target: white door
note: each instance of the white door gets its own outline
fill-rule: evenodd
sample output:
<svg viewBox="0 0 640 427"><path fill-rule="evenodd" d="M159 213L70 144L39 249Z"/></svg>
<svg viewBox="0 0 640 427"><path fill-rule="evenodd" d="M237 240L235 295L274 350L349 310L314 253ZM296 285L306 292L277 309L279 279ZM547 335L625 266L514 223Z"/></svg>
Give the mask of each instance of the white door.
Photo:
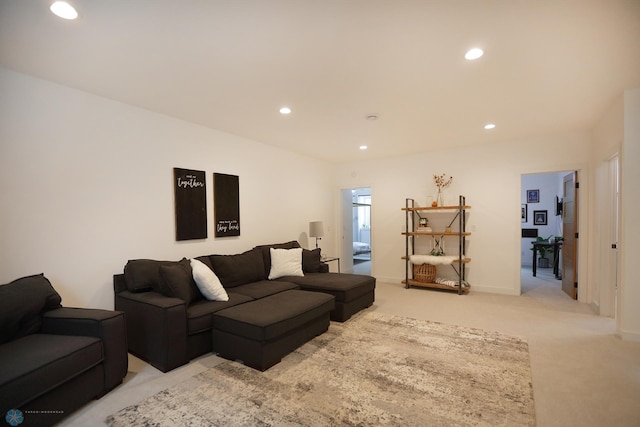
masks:
<svg viewBox="0 0 640 427"><path fill-rule="evenodd" d="M599 307L601 316L615 317L616 311L618 260L619 216L619 157L615 154L603 167L603 173L598 176L603 181L600 186L602 193L598 198L602 203L597 204L602 210L601 214L602 222L601 238L598 247L600 254L599 284L600 296Z"/></svg>

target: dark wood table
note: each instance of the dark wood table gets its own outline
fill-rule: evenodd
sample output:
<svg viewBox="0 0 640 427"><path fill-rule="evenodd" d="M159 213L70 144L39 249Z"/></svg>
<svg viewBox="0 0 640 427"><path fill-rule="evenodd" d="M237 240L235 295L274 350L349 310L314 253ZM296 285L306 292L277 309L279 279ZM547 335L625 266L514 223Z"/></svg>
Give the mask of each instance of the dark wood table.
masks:
<svg viewBox="0 0 640 427"><path fill-rule="evenodd" d="M532 268L533 276L536 277L537 267L537 255L539 247L553 247L553 272L557 280L562 278L559 275L559 264L560 252L562 245L562 241L548 242L539 242L535 241L531 242L533 246L533 264Z"/></svg>

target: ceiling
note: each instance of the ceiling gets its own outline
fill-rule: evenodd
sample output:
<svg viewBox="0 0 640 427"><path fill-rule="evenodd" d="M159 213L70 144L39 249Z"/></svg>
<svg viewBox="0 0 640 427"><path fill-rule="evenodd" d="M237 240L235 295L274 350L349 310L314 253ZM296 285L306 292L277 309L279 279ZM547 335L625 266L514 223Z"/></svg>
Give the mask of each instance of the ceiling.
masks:
<svg viewBox="0 0 640 427"><path fill-rule="evenodd" d="M393 156L453 147L504 141L517 144L530 137L589 130L626 89L640 88L640 0L250 0L70 0L81 16L75 21L65 21L49 13L47 0L0 0L0 65L92 93L320 159L336 162ZM473 46L482 48L486 55L475 61L464 60L464 53ZM294 111L286 117L277 112L284 104ZM482 127L489 121L497 126L489 132ZM378 120L366 120L369 114L378 114Z"/></svg>

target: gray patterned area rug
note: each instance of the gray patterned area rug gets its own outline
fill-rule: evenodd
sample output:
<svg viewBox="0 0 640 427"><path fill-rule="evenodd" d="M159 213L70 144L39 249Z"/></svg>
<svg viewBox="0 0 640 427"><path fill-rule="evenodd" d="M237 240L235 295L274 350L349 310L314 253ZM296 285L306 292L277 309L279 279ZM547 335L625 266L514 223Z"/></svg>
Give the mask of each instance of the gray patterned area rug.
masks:
<svg viewBox="0 0 640 427"><path fill-rule="evenodd" d="M106 422L112 426L383 426L535 426L535 414L527 343L519 339L492 332L364 311L344 323L332 322L329 331L307 343L265 372L259 372L236 362L226 361L206 371L108 417Z"/></svg>

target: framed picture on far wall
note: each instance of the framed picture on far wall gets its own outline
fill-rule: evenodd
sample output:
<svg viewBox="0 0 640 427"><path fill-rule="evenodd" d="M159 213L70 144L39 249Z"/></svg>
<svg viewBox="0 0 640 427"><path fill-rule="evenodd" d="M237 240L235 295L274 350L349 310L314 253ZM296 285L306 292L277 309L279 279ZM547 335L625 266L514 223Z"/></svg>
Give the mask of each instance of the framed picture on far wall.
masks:
<svg viewBox="0 0 640 427"><path fill-rule="evenodd" d="M522 218L522 223L526 223L528 220L527 204L522 204L521 216Z"/></svg>
<svg viewBox="0 0 640 427"><path fill-rule="evenodd" d="M533 214L534 216L533 221L535 226L536 225L547 225L547 210L534 210Z"/></svg>
<svg viewBox="0 0 640 427"><path fill-rule="evenodd" d="M540 201L540 191L541 190L538 189L534 190L527 190L527 203L539 203Z"/></svg>

